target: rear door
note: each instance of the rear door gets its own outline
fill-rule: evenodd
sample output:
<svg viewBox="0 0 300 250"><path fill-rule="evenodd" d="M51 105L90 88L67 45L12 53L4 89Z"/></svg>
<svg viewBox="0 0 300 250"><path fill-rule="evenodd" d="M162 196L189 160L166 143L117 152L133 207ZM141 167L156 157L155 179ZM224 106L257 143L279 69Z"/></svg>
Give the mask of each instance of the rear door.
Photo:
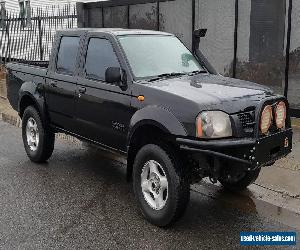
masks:
<svg viewBox="0 0 300 250"><path fill-rule="evenodd" d="M76 88L76 84L80 50L80 36L72 35L60 36L58 40L57 50L52 52L57 55L56 58L53 58L54 63L48 73L48 77L46 83L46 96L49 113L52 124L53 124L69 131L74 132L74 110L75 112L74 104L74 100Z"/></svg>
<svg viewBox="0 0 300 250"><path fill-rule="evenodd" d="M129 79L127 89L122 89L118 86L105 82L105 72L108 67L120 67L126 70L127 74L126 64L122 60L116 42L106 34L101 35L96 33L87 36L83 51L82 64L82 71L78 79L76 95L76 114L77 124L81 124L79 134L91 140L96 141L102 145L122 151L126 151L126 138L130 120L133 114L130 106L131 96L131 85Z"/></svg>

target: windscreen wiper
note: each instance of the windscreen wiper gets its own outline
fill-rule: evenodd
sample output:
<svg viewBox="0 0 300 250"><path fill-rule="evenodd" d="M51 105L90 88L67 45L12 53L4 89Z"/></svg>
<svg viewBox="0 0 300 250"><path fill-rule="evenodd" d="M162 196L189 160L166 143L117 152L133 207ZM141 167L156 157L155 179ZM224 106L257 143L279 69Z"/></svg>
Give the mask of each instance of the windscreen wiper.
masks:
<svg viewBox="0 0 300 250"><path fill-rule="evenodd" d="M176 77L186 75L186 73L180 73L174 72L172 73L166 73L158 75L148 80L151 81L149 82L159 80L163 78Z"/></svg>
<svg viewBox="0 0 300 250"><path fill-rule="evenodd" d="M197 71L193 71L188 74L190 76L197 75L198 74L209 73L205 70L195 70Z"/></svg>

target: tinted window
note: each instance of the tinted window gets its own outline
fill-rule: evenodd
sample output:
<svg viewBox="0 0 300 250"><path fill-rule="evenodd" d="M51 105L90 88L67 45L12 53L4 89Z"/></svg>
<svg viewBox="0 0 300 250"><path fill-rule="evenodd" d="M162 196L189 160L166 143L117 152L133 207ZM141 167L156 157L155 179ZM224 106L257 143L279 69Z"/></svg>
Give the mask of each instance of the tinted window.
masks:
<svg viewBox="0 0 300 250"><path fill-rule="evenodd" d="M57 59L57 71L69 74L73 74L75 70L76 64L76 60L79 47L79 38L77 37L63 37L61 40L60 46Z"/></svg>
<svg viewBox="0 0 300 250"><path fill-rule="evenodd" d="M87 77L90 78L104 81L105 79L105 72L108 67L120 67L118 60L110 42L108 40L104 39L95 38L91 38L88 45L88 49L86 59L86 67L85 65Z"/></svg>

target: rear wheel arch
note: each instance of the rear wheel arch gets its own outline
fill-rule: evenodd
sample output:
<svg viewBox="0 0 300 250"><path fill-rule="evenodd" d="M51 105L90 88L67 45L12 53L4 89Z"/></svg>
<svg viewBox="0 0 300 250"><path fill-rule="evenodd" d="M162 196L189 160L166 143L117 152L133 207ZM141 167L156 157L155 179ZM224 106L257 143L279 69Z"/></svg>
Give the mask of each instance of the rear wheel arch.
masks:
<svg viewBox="0 0 300 250"><path fill-rule="evenodd" d="M45 125L42 120L39 112L34 106L30 105L25 109L22 121L22 137L24 145L25 150L30 160L37 163L41 163L47 161L51 156L54 150L55 136L54 132Z"/></svg>
<svg viewBox="0 0 300 250"><path fill-rule="evenodd" d="M35 82L24 82L21 87L19 91L19 95L18 110L21 117L23 116L25 108L26 109L29 105L34 106L44 119L45 109L45 100L42 91L42 87L41 89L42 84L39 84Z"/></svg>
<svg viewBox="0 0 300 250"><path fill-rule="evenodd" d="M25 92L21 92L20 96L19 107L18 106L19 116L22 118L27 107L32 106L35 108L40 115L43 123L45 123L45 125L47 125L49 120L48 117L46 110L45 105L44 97L40 96L37 96L37 97L31 94L30 92L24 91Z"/></svg>
<svg viewBox="0 0 300 250"><path fill-rule="evenodd" d="M24 93L19 102L19 114L21 118L23 117L25 109L29 106L32 106L40 112L39 107L33 96L32 96L28 93L25 94Z"/></svg>

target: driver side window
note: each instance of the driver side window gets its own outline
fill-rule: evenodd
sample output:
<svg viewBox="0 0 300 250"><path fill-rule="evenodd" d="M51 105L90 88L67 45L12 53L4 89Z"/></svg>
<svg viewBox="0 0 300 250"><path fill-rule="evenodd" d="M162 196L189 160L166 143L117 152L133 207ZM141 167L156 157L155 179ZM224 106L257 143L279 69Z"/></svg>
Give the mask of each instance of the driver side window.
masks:
<svg viewBox="0 0 300 250"><path fill-rule="evenodd" d="M105 81L105 73L107 68L112 67L120 67L117 57L110 42L106 39L96 38L91 38L89 41L86 58L85 67L86 74L87 78L95 80Z"/></svg>

